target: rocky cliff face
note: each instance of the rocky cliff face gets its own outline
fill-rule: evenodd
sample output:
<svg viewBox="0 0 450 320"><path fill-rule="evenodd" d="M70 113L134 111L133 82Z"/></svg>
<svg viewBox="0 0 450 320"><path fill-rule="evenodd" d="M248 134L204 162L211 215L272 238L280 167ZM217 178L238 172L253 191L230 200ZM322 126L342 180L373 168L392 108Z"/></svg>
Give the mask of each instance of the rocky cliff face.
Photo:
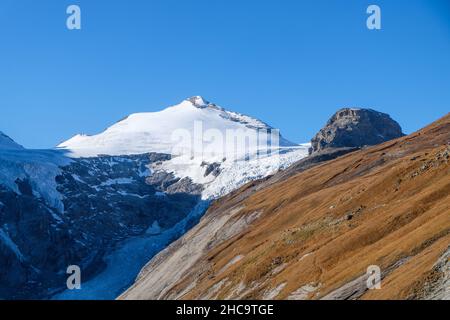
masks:
<svg viewBox="0 0 450 320"><path fill-rule="evenodd" d="M450 206L450 114L426 128L408 136L344 155L327 162L332 155L314 154L287 170L262 181L251 183L214 203L197 226L150 261L131 288L122 295L120 299L428 299L446 299L449 295L449 264L450 222L448 218ZM382 281L380 290L368 290L368 266L379 265ZM314 159L327 161L318 164Z"/></svg>
<svg viewBox="0 0 450 320"><path fill-rule="evenodd" d="M87 281L105 268L104 258L117 244L126 239L145 234L150 228L153 233L169 229L187 217L200 200L201 187L187 180L183 181L170 174L150 177L150 168L162 161L170 159L170 155L153 153L140 155L112 156L72 159L69 164L63 165L55 179L57 192L62 195L61 201L63 205L62 211L56 208L39 196L31 179L36 170L47 170L38 165L28 172L29 177L18 178L15 182L16 190L0 185L0 298L11 299L49 298L55 293L65 289L66 270L69 265L79 265L82 271L83 281ZM12 162L12 165L21 166L21 162Z"/></svg>
<svg viewBox="0 0 450 320"><path fill-rule="evenodd" d="M369 109L345 108L340 110L330 118L325 127L320 130L311 142L310 154L318 152L326 149L347 147L358 148L375 145L384 142L403 136L401 128L397 122L392 119L389 115Z"/></svg>

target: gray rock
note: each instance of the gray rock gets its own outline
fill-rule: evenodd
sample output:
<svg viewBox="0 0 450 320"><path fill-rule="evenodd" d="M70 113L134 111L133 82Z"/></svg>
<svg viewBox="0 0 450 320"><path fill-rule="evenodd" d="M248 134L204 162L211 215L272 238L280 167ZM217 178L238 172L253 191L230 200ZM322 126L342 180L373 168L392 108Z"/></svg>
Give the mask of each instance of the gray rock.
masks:
<svg viewBox="0 0 450 320"><path fill-rule="evenodd" d="M216 162L209 164L203 161L202 166L203 167L207 166L206 167L206 171L205 169L204 177L206 177L210 175L211 174L215 177L219 176L221 172L221 164Z"/></svg>
<svg viewBox="0 0 450 320"><path fill-rule="evenodd" d="M360 148L377 144L404 136L400 125L388 115L371 109L345 108L340 110L330 118L325 127L321 129L311 141L310 155L323 150L333 148Z"/></svg>
<svg viewBox="0 0 450 320"><path fill-rule="evenodd" d="M199 184L195 184L191 179L191 178L186 177L169 186L166 191L169 194L186 194L199 195L200 197L202 190L203 192L203 186Z"/></svg>
<svg viewBox="0 0 450 320"><path fill-rule="evenodd" d="M17 193L0 184L0 299L32 299L49 298L53 294L65 289L67 267L74 264L80 266L83 272L83 281L87 281L101 272L105 266L104 256L113 250L118 243L131 237L143 235L154 222L158 221L161 229L169 229L185 218L200 202L201 186L195 184L189 179L177 179L173 174L161 171L150 174L149 166L171 158L167 154L151 154L120 156L105 156L75 159L68 165L61 167L61 174L56 177L57 189L62 196L64 207L63 213L52 207L42 199L37 197L32 185L27 179L16 179ZM160 191L166 194L161 196Z"/></svg>

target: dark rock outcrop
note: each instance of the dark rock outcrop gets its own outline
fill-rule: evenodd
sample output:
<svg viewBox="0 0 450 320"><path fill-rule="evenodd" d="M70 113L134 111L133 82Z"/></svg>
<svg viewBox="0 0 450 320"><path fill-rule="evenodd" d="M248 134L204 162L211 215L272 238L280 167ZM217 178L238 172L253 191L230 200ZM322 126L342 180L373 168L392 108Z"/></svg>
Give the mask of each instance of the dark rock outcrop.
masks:
<svg viewBox="0 0 450 320"><path fill-rule="evenodd" d="M336 148L361 148L365 146L371 146L404 136L400 125L387 114L370 109L345 108L340 110L331 117L324 128L321 129L311 141L311 145L310 154L316 153L325 149Z"/></svg>
<svg viewBox="0 0 450 320"><path fill-rule="evenodd" d="M221 172L221 164L216 162L209 164L205 162L204 161L201 165L202 167L206 167L205 174L204 172L204 177L206 177L210 175L211 174L215 177L219 176Z"/></svg>

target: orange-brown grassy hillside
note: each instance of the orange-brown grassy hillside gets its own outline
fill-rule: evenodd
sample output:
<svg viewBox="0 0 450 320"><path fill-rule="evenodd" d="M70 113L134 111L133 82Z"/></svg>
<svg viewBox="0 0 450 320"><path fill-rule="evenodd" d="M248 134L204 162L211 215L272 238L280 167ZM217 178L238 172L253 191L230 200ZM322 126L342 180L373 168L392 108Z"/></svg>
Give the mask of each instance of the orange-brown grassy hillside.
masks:
<svg viewBox="0 0 450 320"><path fill-rule="evenodd" d="M275 176L267 181L250 184L213 204L200 223L183 237L153 259L142 271L134 286L122 295L122 299L392 299L420 299L443 298L449 294L450 194L450 113L443 118L420 131L405 137L363 150L354 152L299 173L279 179ZM367 290L365 273L369 265L379 265L382 271L382 286L380 290Z"/></svg>

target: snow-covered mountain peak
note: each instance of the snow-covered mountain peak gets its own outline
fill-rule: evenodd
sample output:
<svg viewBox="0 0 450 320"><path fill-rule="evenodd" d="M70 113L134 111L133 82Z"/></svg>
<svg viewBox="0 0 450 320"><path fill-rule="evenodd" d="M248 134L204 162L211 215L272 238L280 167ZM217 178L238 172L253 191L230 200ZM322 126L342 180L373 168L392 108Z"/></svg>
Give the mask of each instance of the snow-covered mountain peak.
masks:
<svg viewBox="0 0 450 320"><path fill-rule="evenodd" d="M228 111L223 108L209 102L200 95L187 99L177 105L170 107L158 112L149 112L132 114L113 125L100 134L90 136L79 134L57 146L70 151L73 156L90 157L100 155L119 155L140 154L152 152L175 154L174 147L190 152L194 144L199 143L211 148L223 146L222 141L211 141L211 133L215 135L219 132L225 137L228 132L237 132L241 135L247 135L251 133L256 137L255 133L264 130L269 133L274 129L258 119L235 112ZM280 146L294 146L296 145L280 137ZM180 142L180 136L185 140Z"/></svg>
<svg viewBox="0 0 450 320"><path fill-rule="evenodd" d="M205 99L201 96L194 96L185 100L190 101L195 107L202 108L208 107L210 104L210 102Z"/></svg>
<svg viewBox="0 0 450 320"><path fill-rule="evenodd" d="M259 179L284 168L307 155L309 145L297 145L283 138L278 130L255 118L227 110L212 103L199 96L186 99L179 104L157 112L135 113L118 122L99 134L91 136L77 135L57 147L67 150L70 157L95 157L101 155L119 156L144 154L153 152L171 155L171 159L156 167L151 168L152 172L160 172L169 173L180 179L189 178L192 182L203 186L202 196L206 199L214 198L225 194L254 179Z"/></svg>
<svg viewBox="0 0 450 320"><path fill-rule="evenodd" d="M8 136L2 132L0 130L0 149L9 150L20 150L25 149L20 145L18 144Z"/></svg>
<svg viewBox="0 0 450 320"><path fill-rule="evenodd" d="M187 99L180 105L185 105L186 102L199 109L206 109L216 113L221 117L225 119L245 125L247 128L256 129L263 129L268 130L273 129L272 127L260 120L240 113L228 110L222 107L210 102L201 96L194 96Z"/></svg>

